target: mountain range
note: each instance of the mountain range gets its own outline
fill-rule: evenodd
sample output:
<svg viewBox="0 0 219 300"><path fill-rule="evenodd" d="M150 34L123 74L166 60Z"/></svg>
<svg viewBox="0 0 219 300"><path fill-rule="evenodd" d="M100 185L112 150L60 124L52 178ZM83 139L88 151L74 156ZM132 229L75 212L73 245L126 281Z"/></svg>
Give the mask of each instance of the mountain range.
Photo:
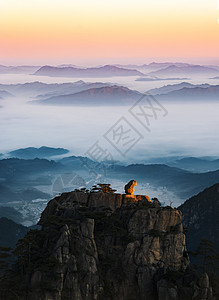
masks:
<svg viewBox="0 0 219 300"><path fill-rule="evenodd" d="M145 73L149 73L150 72L159 70L164 69L171 66L182 67L186 67L193 66L193 64L184 63L178 62L150 62L152 63L140 65L132 64L125 65L117 64L115 66L132 69L135 69Z"/></svg>
<svg viewBox="0 0 219 300"><path fill-rule="evenodd" d="M143 95L136 91L131 90L125 87L121 86L113 85L115 86L107 86L96 88L91 88L74 94L62 95L56 96L41 100L32 101L29 103L48 105L62 105L60 106L70 105L68 106L74 105L89 106L89 105L93 106L98 105L129 105L133 104L133 101L137 100Z"/></svg>
<svg viewBox="0 0 219 300"><path fill-rule="evenodd" d="M218 101L219 99L219 85L214 85L216 86L202 87L189 87L191 88L186 87L173 91L163 94L157 94L156 97L161 100L178 102L176 101L210 101Z"/></svg>
<svg viewBox="0 0 219 300"><path fill-rule="evenodd" d="M154 81L178 81L189 80L189 78L183 77L185 78L179 77L170 77L162 78L155 76L149 76L149 74L146 78L146 76L137 78L135 81L147 82Z"/></svg>
<svg viewBox="0 0 219 300"><path fill-rule="evenodd" d="M180 159L173 161L169 163L167 162L166 164L170 166L179 168L187 170L193 172L203 172L214 171L218 169L219 169L219 159L214 160L210 160L202 158L191 157L187 157L187 158Z"/></svg>
<svg viewBox="0 0 219 300"><path fill-rule="evenodd" d="M146 165L142 164L131 164L133 165L123 166L115 165L113 169L109 171L109 176L112 178L123 178L123 180L129 180L131 177L142 183L148 182L153 186L165 186L169 190L175 193L180 197L185 199L199 192L203 189L216 183L219 182L219 170L209 172L201 173L195 173L184 170L174 167L170 167L164 164L150 164Z"/></svg>
<svg viewBox="0 0 219 300"><path fill-rule="evenodd" d="M72 83L54 84L48 84L40 82L36 82L21 84L0 84L0 89L3 97L22 96L27 96L36 99L31 103L50 105L120 105L133 104L134 101L140 98L143 94L139 92L120 85L114 85L110 83L94 82L95 83L85 82L81 80ZM217 101L219 94L219 85L199 84L193 84L186 82L181 82L183 83L161 86L163 87L148 90L147 93L156 96L158 100L172 101L211 100Z"/></svg>
<svg viewBox="0 0 219 300"><path fill-rule="evenodd" d="M217 75L219 74L219 70L218 69L214 67L210 67L198 65L188 65L184 66L170 65L168 67L151 72L148 73L148 75L155 76L170 76L172 77L178 75L176 76L180 76L197 75L195 76L204 75L209 75L209 76L213 75Z"/></svg>
<svg viewBox="0 0 219 300"><path fill-rule="evenodd" d="M13 97L14 97L12 94L4 90L0 90L0 99L8 98Z"/></svg>
<svg viewBox="0 0 219 300"><path fill-rule="evenodd" d="M20 202L25 201L29 202L36 199L48 199L50 198L50 194L42 192L39 190L33 187L31 188L27 188L20 186L20 190L16 190L18 189L18 184L16 187L16 182L13 182L13 187L10 187L10 185L6 186L8 182L5 183L0 185L0 204L5 206L13 202Z"/></svg>
<svg viewBox="0 0 219 300"><path fill-rule="evenodd" d="M204 74L215 75L219 74L219 67L211 65L197 65L185 63L177 62L152 62L152 63L140 65L132 64L118 64L101 66L89 68L87 67L80 67L73 64L63 64L56 66L8 66L0 65L0 74L30 74L46 76L59 77L96 77L129 76L143 76L146 74L153 76L157 76L161 75L164 76L171 75L172 78L174 74L188 74L198 74L196 75Z"/></svg>
<svg viewBox="0 0 219 300"><path fill-rule="evenodd" d="M32 159L39 158L48 158L54 156L66 154L70 151L69 150L62 148L55 148L43 146L39 148L33 147L23 148L12 151L8 153L8 155L14 158Z"/></svg>
<svg viewBox="0 0 219 300"><path fill-rule="evenodd" d="M0 65L0 74L29 74L34 72L39 69L39 66L8 66Z"/></svg>
<svg viewBox="0 0 219 300"><path fill-rule="evenodd" d="M0 89L2 89L17 96L32 96L45 97L57 95L67 94L79 92L87 89L92 88L102 87L108 85L112 85L109 83L105 83L97 82L93 83L87 82L81 80L71 83L59 83L61 84L55 83L49 84L41 82L36 81L34 82L30 82L22 84L0 84Z"/></svg>
<svg viewBox="0 0 219 300"><path fill-rule="evenodd" d="M20 224L18 224L7 218L3 217L1 218L0 219L0 246L13 248L15 247L18 240L24 237L24 236L28 231L30 229Z"/></svg>
<svg viewBox="0 0 219 300"><path fill-rule="evenodd" d="M186 82L182 82L178 84L175 84L165 85L159 88L154 88L147 91L149 94L154 95L161 95L169 93L174 91L178 91L184 88L194 88L198 87L205 88L211 87L211 85L207 84L208 83L197 85Z"/></svg>
<svg viewBox="0 0 219 300"><path fill-rule="evenodd" d="M204 172L200 173L202 161L198 163L191 165L189 170L185 170L187 169L189 158L183 162L172 162L169 166L166 164L135 164L123 166L118 163L113 166L108 166L107 169L108 178L129 180L130 176L142 183L149 183L153 186L164 186L169 190L179 195L180 197L185 199L205 188L219 182L219 177L218 160L210 162L211 168L207 169L207 162L206 160ZM48 186L47 190L51 189L51 185L55 177L60 176L60 174L70 174L74 172L83 177L89 178L89 171L86 166L83 157L72 156L70 157L62 158L56 161L50 161L46 159L21 159L13 158L0 160L0 173L2 193L2 201L8 198L3 195L7 195L13 199L18 198L20 191L26 192L24 190L37 188L37 186ZM104 171L98 168L100 163L90 160L86 162L100 173ZM47 198L47 195L42 195L44 199Z"/></svg>
<svg viewBox="0 0 219 300"><path fill-rule="evenodd" d="M5 218L12 220L17 223L22 223L23 217L21 213L20 211L19 213L19 211L12 207L5 206L1 206L0 213L0 218L4 217Z"/></svg>
<svg viewBox="0 0 219 300"><path fill-rule="evenodd" d="M105 65L105 66L93 68L86 68L64 67L60 67L44 66L42 67L33 74L36 75L45 76L56 77L103 77L124 76L143 76L144 74L134 69L127 69L114 66L110 65Z"/></svg>
<svg viewBox="0 0 219 300"><path fill-rule="evenodd" d="M70 94L61 94L57 96L53 96L48 98L40 97L40 100L34 100L29 102L34 104L70 106L73 105L89 105L93 106L98 105L132 105L134 100L135 101L139 99L145 94L132 90L123 86L113 85L110 86L106 85L107 86L89 88L79 92ZM195 101L200 100L217 101L219 98L219 85L214 86L207 84L195 85L185 82L182 83L171 85L164 86L160 88L152 89L145 93L153 95L159 100L172 101L176 102L180 100L181 101Z"/></svg>

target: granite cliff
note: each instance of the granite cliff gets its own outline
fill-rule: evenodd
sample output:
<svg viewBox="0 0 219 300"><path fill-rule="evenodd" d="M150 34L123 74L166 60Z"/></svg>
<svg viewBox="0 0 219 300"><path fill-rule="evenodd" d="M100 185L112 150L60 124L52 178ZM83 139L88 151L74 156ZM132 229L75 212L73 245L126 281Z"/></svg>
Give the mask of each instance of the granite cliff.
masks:
<svg viewBox="0 0 219 300"><path fill-rule="evenodd" d="M158 199L151 202L147 195L139 195L81 191L68 192L51 200L42 214L39 224L43 227L40 231L30 231L23 240L18 243L17 252L18 259L14 270L8 273L0 285L0 298L10 300L17 295L18 299L45 300L132 300L143 299L155 300L212 299L212 292L207 274L199 275L190 270L188 257L185 246L185 237L182 224L182 213L176 209L169 207L161 208Z"/></svg>

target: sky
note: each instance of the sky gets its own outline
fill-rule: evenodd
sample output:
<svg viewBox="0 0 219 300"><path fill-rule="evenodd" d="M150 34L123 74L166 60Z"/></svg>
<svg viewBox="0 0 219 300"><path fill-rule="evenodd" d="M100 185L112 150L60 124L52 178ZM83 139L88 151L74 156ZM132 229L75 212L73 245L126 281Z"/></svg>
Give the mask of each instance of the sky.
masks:
<svg viewBox="0 0 219 300"><path fill-rule="evenodd" d="M197 62L201 60L210 63L219 62L218 56L219 50L219 0L113 0L6 0L0 0L0 64L59 64L63 63L82 64L123 63L144 63L152 60L161 61L168 60Z"/></svg>

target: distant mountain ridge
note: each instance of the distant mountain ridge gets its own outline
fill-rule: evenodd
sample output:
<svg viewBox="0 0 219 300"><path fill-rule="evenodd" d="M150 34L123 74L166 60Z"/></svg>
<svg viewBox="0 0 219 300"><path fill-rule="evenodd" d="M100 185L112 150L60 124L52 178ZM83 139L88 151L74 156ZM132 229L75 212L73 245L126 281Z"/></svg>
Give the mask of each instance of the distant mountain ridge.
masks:
<svg viewBox="0 0 219 300"><path fill-rule="evenodd" d="M16 191L12 190L11 187L7 187L6 185L1 184L0 187L0 204L6 206L12 202L20 202L25 201L29 202L36 199L49 199L51 194L42 192L41 191L35 188L30 188L22 190ZM7 182L5 183L9 185Z"/></svg>
<svg viewBox="0 0 219 300"><path fill-rule="evenodd" d="M83 187L91 188L95 182L89 170L94 170L100 177L104 176L104 169L107 173L107 180L113 179L114 182L121 181L130 181L130 179L135 178L140 186L144 186L148 184L156 190L159 187L174 195L173 202L178 205L193 195L214 184L219 182L219 170L202 173L193 172L181 169L177 166L169 166L165 164L135 164L123 166L115 162L114 165L106 164L106 169L103 168L100 163L85 157L75 156L61 158L55 161L51 161L47 159L20 159L16 158L4 159L0 159L0 204L4 206L10 206L15 205L14 207L20 211L24 217L24 224L30 224L37 219L39 211L35 210L36 206L40 208L44 205L45 201L51 197L50 194L55 196L60 193Z"/></svg>
<svg viewBox="0 0 219 300"><path fill-rule="evenodd" d="M150 72L155 71L169 67L174 65L178 67L186 67L194 65L192 64L185 63L179 62L150 62L152 63L139 65L135 64L126 64L128 65L116 64L115 66L126 68L135 69L144 72Z"/></svg>
<svg viewBox="0 0 219 300"><path fill-rule="evenodd" d="M47 158L53 156L66 154L70 151L69 150L62 148L55 148L43 146L39 148L33 147L23 148L19 149L9 152L9 154L11 157L27 159L42 158Z"/></svg>
<svg viewBox="0 0 219 300"><path fill-rule="evenodd" d="M82 91L77 93L66 95L62 95L56 96L41 100L33 101L31 102L36 104L51 105L109 105L124 105L129 104L127 105L133 104L133 101L138 99L143 95L139 92L135 91L129 89L125 87L115 85L113 86L106 86L98 88L93 88Z"/></svg>
<svg viewBox="0 0 219 300"><path fill-rule="evenodd" d="M205 188L219 182L219 169L210 172L196 173L186 170L180 169L178 164L175 167L164 164L139 164L124 166L115 163L114 168L109 167L107 171L109 178L120 179L129 180L130 176L143 183L147 182L155 186L166 186L168 190L178 193L180 197L185 199ZM44 159L27 160L14 158L0 160L0 178L3 180L1 184L6 188L12 185L16 188L19 187L24 190L28 188L30 189L39 185L50 185L52 176L57 176L57 174L77 172L79 174L85 173L87 169L83 164L83 158L72 156L58 160L57 162ZM89 160L88 165L92 165L95 170L97 167L99 174L102 171L98 169L98 163ZM6 196L11 191L5 191ZM18 196L13 194L13 199ZM50 174L50 178L45 174ZM5 199L2 192L3 200Z"/></svg>
<svg viewBox="0 0 219 300"><path fill-rule="evenodd" d="M173 84L165 85L159 88L157 88L151 89L147 91L148 93L154 95L167 94L167 93L175 91L180 90L183 88L192 88L199 87L204 88L211 87L211 85L206 83L204 84L197 85L186 82L182 82L178 84Z"/></svg>
<svg viewBox="0 0 219 300"><path fill-rule="evenodd" d="M131 69L120 68L115 66L109 65L105 65L105 66L93 68L87 68L83 69L72 67L60 67L44 66L42 67L33 74L36 75L45 76L58 77L102 77L123 76L140 76L145 75L139 71Z"/></svg>
<svg viewBox="0 0 219 300"><path fill-rule="evenodd" d="M24 226L20 224L18 224L11 220L4 217L2 218L0 218L0 246L9 247L15 248L13 247L15 247L18 240L19 239L24 237L24 235L28 232L29 228Z"/></svg>
<svg viewBox="0 0 219 300"><path fill-rule="evenodd" d="M0 90L0 99L8 98L13 97L14 97L12 94L4 90Z"/></svg>
<svg viewBox="0 0 219 300"><path fill-rule="evenodd" d="M155 76L152 76L148 77L140 77L135 80L136 81L140 81L144 82L145 80L145 82L154 81L177 81L188 80L190 79L186 77L180 78L182 77L170 77L162 78Z"/></svg>
<svg viewBox="0 0 219 300"><path fill-rule="evenodd" d="M0 213L0 218L4 217L8 219L12 220L17 223L22 223L23 219L23 217L21 213L17 210L12 207L5 206L1 206Z"/></svg>
<svg viewBox="0 0 219 300"><path fill-rule="evenodd" d="M16 95L38 96L45 96L45 94L52 95L67 94L78 92L85 90L89 88L98 87L102 87L108 85L112 85L109 83L95 82L93 83L89 82L85 82L81 80L78 80L80 81L65 83L54 83L50 84L37 81L33 82L29 82L22 84L0 84L0 89L3 89L9 93L12 93Z"/></svg>
<svg viewBox="0 0 219 300"><path fill-rule="evenodd" d="M29 65L23 66L8 66L0 65L0 74L29 74L34 72L40 68L40 66L27 66Z"/></svg>
<svg viewBox="0 0 219 300"><path fill-rule="evenodd" d="M124 166L116 165L113 170L109 171L109 176L112 178L122 178L127 181L131 176L140 182L148 182L152 185L157 186L164 186L178 195L182 198L187 198L216 183L219 182L219 170L202 173L195 173L172 166L170 167L165 164L150 164L146 165L142 164L131 164L133 165Z"/></svg>
<svg viewBox="0 0 219 300"><path fill-rule="evenodd" d="M116 105L133 104L133 100L139 99L143 94L139 92L123 86L97 82L95 83L86 83L82 81L79 81L74 83L58 84L44 84L39 82L24 84L26 85L11 86L7 88L13 90L13 89L24 90L28 92L32 92L35 90L38 95L35 99L37 100L30 101L30 103L50 105ZM157 100L173 101L178 102L176 101L208 100L219 101L219 85L201 84L197 84L197 85L186 82L182 82L178 84L168 85L161 86L163 87L148 90L146 93L156 96Z"/></svg>
<svg viewBox="0 0 219 300"><path fill-rule="evenodd" d="M181 159L174 161L176 162L166 163L170 166L178 167L179 168L194 172L203 172L214 171L218 169L219 169L219 159L213 160L209 160L201 158L192 157L189 157Z"/></svg>
<svg viewBox="0 0 219 300"><path fill-rule="evenodd" d="M216 86L202 87L193 87L187 88L189 87L184 87L178 90L176 90L163 94L158 94L155 96L159 99L174 101L179 101L177 100L185 101L198 100L219 101L219 85L214 85Z"/></svg>
<svg viewBox="0 0 219 300"><path fill-rule="evenodd" d="M159 70L148 73L149 75L158 76L172 76L176 75L180 76L194 74L198 75L203 74L207 74L211 75L215 74L215 75L219 74L219 70L215 68L198 65L193 65L181 66L171 65L167 67Z"/></svg>

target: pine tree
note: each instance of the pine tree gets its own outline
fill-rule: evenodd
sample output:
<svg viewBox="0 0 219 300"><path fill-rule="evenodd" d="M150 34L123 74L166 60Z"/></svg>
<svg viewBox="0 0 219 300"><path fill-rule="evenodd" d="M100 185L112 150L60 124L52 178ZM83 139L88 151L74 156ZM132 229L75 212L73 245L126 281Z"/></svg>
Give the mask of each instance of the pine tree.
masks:
<svg viewBox="0 0 219 300"><path fill-rule="evenodd" d="M18 241L14 253L17 257L17 265L21 275L23 276L26 272L30 272L32 270L34 263L40 252L39 241L41 238L41 232L37 230L30 230L26 235L26 236Z"/></svg>
<svg viewBox="0 0 219 300"><path fill-rule="evenodd" d="M116 190L111 188L111 186L110 188L111 184L104 184L98 183L98 184L93 186L91 192L100 192L100 191L104 193L113 194L117 191Z"/></svg>
<svg viewBox="0 0 219 300"><path fill-rule="evenodd" d="M210 241L207 239L202 239L195 253L195 255L200 255L202 258L202 263L201 267L203 271L204 272L208 272L215 268L216 264L216 260L218 259L218 254L217 254L215 249L214 248L214 244Z"/></svg>
<svg viewBox="0 0 219 300"><path fill-rule="evenodd" d="M11 253L10 253L12 249L9 247L0 247L0 272L3 271L8 268L8 263L7 259L11 256Z"/></svg>

